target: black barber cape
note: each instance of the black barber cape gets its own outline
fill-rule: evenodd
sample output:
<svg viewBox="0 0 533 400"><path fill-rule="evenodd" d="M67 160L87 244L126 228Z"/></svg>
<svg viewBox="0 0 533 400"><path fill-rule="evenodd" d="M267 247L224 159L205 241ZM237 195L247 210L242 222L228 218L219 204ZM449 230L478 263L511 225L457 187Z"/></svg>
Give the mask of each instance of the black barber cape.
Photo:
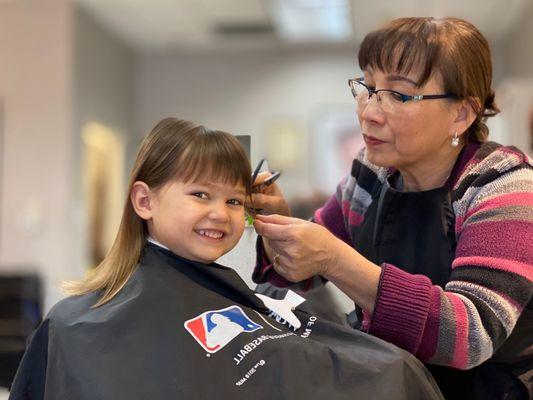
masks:
<svg viewBox="0 0 533 400"><path fill-rule="evenodd" d="M275 318L263 302L246 285L233 270L216 264L206 265L185 260L149 242L133 276L116 297L102 307L92 308L98 298L98 293L64 299L53 308L34 335L20 366L11 390L10 399L103 399L107 400L158 399L361 399L442 399L441 395L431 376L420 362L410 354L375 337L319 318L298 308L293 312L302 325L296 331L283 318Z"/></svg>

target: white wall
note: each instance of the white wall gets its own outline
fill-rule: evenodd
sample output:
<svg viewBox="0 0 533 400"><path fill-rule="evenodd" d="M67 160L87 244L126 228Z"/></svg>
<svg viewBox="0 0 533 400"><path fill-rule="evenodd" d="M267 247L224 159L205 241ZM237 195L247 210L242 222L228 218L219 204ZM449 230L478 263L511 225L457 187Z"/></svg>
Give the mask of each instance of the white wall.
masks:
<svg viewBox="0 0 533 400"><path fill-rule="evenodd" d="M74 99L75 128L80 128L85 122L92 121L104 124L114 131L126 138L131 135L134 128L135 103L133 98L135 94L135 65L136 59L133 53L126 45L109 33L86 12L77 6L74 15L74 88L75 92Z"/></svg>
<svg viewBox="0 0 533 400"><path fill-rule="evenodd" d="M0 3L0 100L4 108L4 145L0 159L3 165L0 192L2 197L0 219L0 272L40 271L45 280L45 288L49 292L48 305L60 296L56 286L70 267L72 248L70 244L72 226L68 201L72 187L72 175L69 167L72 163L71 108L71 44L72 31L70 7L66 1L25 1Z"/></svg>
<svg viewBox="0 0 533 400"><path fill-rule="evenodd" d="M185 53L165 55L146 55L140 58L138 69L137 110L139 130L146 134L163 116L176 116L197 121L212 128L225 130L237 134L250 134L252 138L252 161L256 162L260 157L269 155L265 137L269 124L282 120L288 120L300 125L305 136L311 131L310 124L316 114L332 105L351 107L353 102L346 80L357 73L354 48L349 48L325 51L294 51L242 52L206 54ZM304 162L286 171L278 182L289 196L309 188L311 179L310 174L312 159Z"/></svg>
<svg viewBox="0 0 533 400"><path fill-rule="evenodd" d="M0 180L0 273L19 273L25 271L36 271L43 277L45 286L45 310L63 296L59 286L63 280L81 277L86 266L85 226L80 169L82 164L81 149L81 128L85 122L94 121L107 126L126 138L133 135L135 57L123 44L117 41L82 11L66 0L30 0L22 2L0 3L0 101L3 105L4 125L4 147L0 156L2 176Z"/></svg>
<svg viewBox="0 0 533 400"><path fill-rule="evenodd" d="M491 138L505 144L513 145L532 155L533 151L533 144L530 129L530 114L533 108L533 1L523 14L520 21L514 25L514 29L501 48L501 55L503 70L502 79L496 84L496 102L502 111L498 116L490 120Z"/></svg>
<svg viewBox="0 0 533 400"><path fill-rule="evenodd" d="M505 46L505 52L503 55L506 61L506 74L511 80L520 77L525 77L529 78L533 77L533 1L530 1L529 8L524 12L520 21L514 25L514 29L512 33L506 41Z"/></svg>
<svg viewBox="0 0 533 400"><path fill-rule="evenodd" d="M74 276L80 277L89 265L87 241L87 207L83 185L82 167L83 163L82 142L81 132L87 122L95 122L106 127L126 143L126 154L122 155L126 160L126 164L131 165L137 141L129 139L136 136L134 125L135 64L136 60L132 51L123 43L110 34L83 9L77 6L74 10L74 46L73 63L74 67L73 124L73 163L71 167L77 183L72 192L72 207L75 211L75 224L76 233L72 239L72 245L77 249L76 269L72 271ZM105 222L114 232L118 226L122 209L121 207L110 214L112 220ZM124 197L124 187L119 187L119 198ZM128 178L124 175L124 181Z"/></svg>

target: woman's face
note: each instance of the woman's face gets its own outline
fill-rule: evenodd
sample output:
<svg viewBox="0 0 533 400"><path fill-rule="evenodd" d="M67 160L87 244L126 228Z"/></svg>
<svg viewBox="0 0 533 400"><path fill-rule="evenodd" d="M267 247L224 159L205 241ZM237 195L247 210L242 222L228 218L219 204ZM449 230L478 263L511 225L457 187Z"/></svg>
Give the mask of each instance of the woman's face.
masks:
<svg viewBox="0 0 533 400"><path fill-rule="evenodd" d="M384 113L374 94L367 105L358 107L358 116L367 148L367 155L370 162L379 166L388 167L394 167L399 169L416 167L440 158L439 155L450 153L450 139L453 135L455 117L448 99L430 99L400 103L394 112ZM386 73L379 70L365 70L364 75L365 84L373 89L387 89L394 90L406 95L424 95L444 94L442 86L437 78L432 76L423 87L416 87L415 83L418 76L415 71L407 75Z"/></svg>

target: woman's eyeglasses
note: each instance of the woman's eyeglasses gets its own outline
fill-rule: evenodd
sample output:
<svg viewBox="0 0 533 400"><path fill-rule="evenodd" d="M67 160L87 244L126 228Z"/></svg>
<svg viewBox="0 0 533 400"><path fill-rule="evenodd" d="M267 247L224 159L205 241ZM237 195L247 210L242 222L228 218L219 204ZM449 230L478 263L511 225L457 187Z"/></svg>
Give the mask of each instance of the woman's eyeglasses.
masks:
<svg viewBox="0 0 533 400"><path fill-rule="evenodd" d="M351 91L359 106L366 106L370 101L371 97L375 94L378 102L383 112L393 114L401 111L403 104L409 101L416 101L434 99L452 98L457 99L457 95L451 94L423 95L418 95L412 96L404 94L394 90L384 89L380 89L376 90L369 87L364 83L364 78L359 78L355 79L349 79L348 81Z"/></svg>

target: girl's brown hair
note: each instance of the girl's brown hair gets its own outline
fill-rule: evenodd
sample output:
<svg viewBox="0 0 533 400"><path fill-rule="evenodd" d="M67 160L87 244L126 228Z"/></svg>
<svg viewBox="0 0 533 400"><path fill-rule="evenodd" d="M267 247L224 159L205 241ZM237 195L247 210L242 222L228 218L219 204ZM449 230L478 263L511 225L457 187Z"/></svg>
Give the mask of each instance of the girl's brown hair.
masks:
<svg viewBox="0 0 533 400"><path fill-rule="evenodd" d="M386 72L407 74L414 69L421 71L417 82L418 86L424 85L431 76L436 73L441 77L444 92L454 94L460 99L468 99L478 117L467 130L467 138L478 141L485 141L488 135L488 129L485 124L486 118L497 114L499 110L494 101L494 92L491 87L492 75L491 53L488 43L479 30L471 24L458 18L449 18L437 19L428 17L426 18L402 18L393 20L381 28L370 33L365 37L360 47L358 57L360 67L363 71L369 67Z"/></svg>
<svg viewBox="0 0 533 400"><path fill-rule="evenodd" d="M81 281L67 282L62 286L68 294L77 295L98 291L103 293L94 307L107 303L121 290L133 273L138 262L147 239L146 222L136 214L129 198L134 182L141 181L147 184L151 189L156 190L172 180L178 180L183 182L212 181L244 185L248 198L251 193L251 169L249 161L242 147L236 138L228 133L209 129L191 122L174 118L166 118L158 123L142 142L129 181L128 192L118 232L114 242L103 261Z"/></svg>

